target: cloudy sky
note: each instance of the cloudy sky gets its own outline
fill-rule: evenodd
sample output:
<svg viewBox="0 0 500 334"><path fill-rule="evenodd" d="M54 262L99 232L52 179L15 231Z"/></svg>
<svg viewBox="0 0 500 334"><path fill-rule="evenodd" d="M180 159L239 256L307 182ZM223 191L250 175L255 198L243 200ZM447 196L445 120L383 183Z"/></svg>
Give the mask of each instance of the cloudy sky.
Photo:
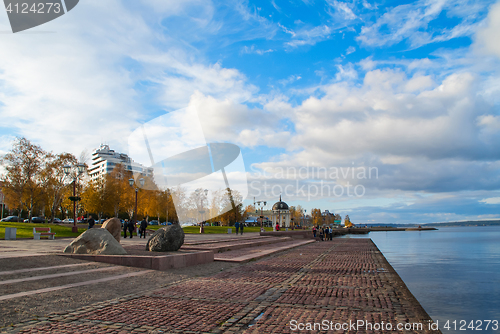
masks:
<svg viewBox="0 0 500 334"><path fill-rule="evenodd" d="M275 202L281 193L289 204L350 215L354 223L420 223L500 217L500 2L475 0L381 1L289 0L257 1L149 0L82 0L70 13L38 27L13 35L6 12L0 10L0 154L10 150L12 138L22 135L53 152L69 151L77 155L105 143L119 151L128 152L128 138L140 125L182 108L196 108L207 142L231 142L241 147L249 189L246 204L254 199Z"/></svg>

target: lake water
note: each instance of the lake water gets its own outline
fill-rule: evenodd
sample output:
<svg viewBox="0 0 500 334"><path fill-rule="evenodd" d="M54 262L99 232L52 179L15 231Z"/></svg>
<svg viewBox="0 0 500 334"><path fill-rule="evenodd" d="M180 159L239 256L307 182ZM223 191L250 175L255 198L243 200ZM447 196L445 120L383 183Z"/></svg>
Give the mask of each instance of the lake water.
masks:
<svg viewBox="0 0 500 334"><path fill-rule="evenodd" d="M443 227L436 231L372 232L368 235L374 242L401 277L411 291L434 321L438 321L442 333L500 333L500 227L492 226L484 227ZM498 329L493 322L486 331L487 320L498 320ZM443 328L448 320L450 329ZM474 320L475 329L469 327Z"/></svg>

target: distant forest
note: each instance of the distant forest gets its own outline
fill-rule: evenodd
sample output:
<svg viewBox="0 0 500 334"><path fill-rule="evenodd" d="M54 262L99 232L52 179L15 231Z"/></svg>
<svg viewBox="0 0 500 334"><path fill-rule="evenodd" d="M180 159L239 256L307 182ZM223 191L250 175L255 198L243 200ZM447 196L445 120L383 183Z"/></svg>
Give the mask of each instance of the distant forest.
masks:
<svg viewBox="0 0 500 334"><path fill-rule="evenodd" d="M481 220L477 221L468 221L446 222L439 223L417 224L368 224L368 226L381 226L402 227L415 227L419 226L426 227L442 227L475 226L500 226L500 220Z"/></svg>

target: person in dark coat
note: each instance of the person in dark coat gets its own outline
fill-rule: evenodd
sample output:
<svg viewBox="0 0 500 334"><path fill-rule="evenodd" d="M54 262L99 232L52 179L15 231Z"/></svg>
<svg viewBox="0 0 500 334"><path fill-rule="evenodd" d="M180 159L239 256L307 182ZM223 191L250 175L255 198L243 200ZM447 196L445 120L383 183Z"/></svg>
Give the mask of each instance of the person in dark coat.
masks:
<svg viewBox="0 0 500 334"><path fill-rule="evenodd" d="M94 219L93 219L92 215L90 215L88 221L88 229L90 229L94 227L95 223Z"/></svg>
<svg viewBox="0 0 500 334"><path fill-rule="evenodd" d="M123 226L124 238L127 238L128 221L126 218L124 222L123 221Z"/></svg>
<svg viewBox="0 0 500 334"><path fill-rule="evenodd" d="M236 222L234 226L235 226L236 234L238 234L240 225L239 222Z"/></svg>
<svg viewBox="0 0 500 334"><path fill-rule="evenodd" d="M128 224L128 229L130 234L130 238L134 237L133 236L133 233L135 229L136 225L136 224L135 220L131 220Z"/></svg>
<svg viewBox="0 0 500 334"><path fill-rule="evenodd" d="M143 235L144 238L146 238L146 233L147 223L145 219L144 218L141 222L140 227L140 239Z"/></svg>
<svg viewBox="0 0 500 334"><path fill-rule="evenodd" d="M240 223L240 234L243 235L244 223Z"/></svg>

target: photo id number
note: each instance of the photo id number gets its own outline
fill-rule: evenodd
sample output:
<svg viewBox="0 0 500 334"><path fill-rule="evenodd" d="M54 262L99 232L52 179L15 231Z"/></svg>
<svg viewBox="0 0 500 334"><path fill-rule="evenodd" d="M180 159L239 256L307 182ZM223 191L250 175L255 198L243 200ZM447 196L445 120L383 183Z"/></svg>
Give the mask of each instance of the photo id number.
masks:
<svg viewBox="0 0 500 334"><path fill-rule="evenodd" d="M28 3L20 3L22 4L17 3L15 4L9 3L6 9L9 14L14 13L19 14L30 14L28 13L34 14L55 13L57 14L61 12L61 3L50 3L38 2L40 3L35 3L30 7Z"/></svg>

